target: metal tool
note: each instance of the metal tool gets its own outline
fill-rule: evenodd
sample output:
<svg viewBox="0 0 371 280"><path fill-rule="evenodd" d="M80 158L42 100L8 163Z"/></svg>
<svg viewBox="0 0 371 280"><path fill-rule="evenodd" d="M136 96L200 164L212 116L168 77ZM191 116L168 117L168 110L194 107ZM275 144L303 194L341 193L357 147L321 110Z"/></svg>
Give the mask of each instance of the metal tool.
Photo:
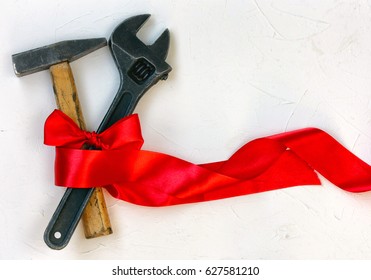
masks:
<svg viewBox="0 0 371 280"><path fill-rule="evenodd" d="M126 20L117 27L113 32L109 41L109 45L115 62L120 74L120 86L114 99L96 133L102 132L120 119L132 113L139 100L147 90L160 80L165 80L172 68L165 62L168 53L169 43L169 31L166 29L152 45L145 45L142 41L137 38L136 34L150 16L146 14L132 17ZM47 245L54 249L62 249L67 245L79 221L82 212L93 190L93 189L68 188L65 193L52 218L44 234L44 239Z"/></svg>
<svg viewBox="0 0 371 280"><path fill-rule="evenodd" d="M71 68L69 63L102 47L107 46L107 40L103 38L92 39L64 41L16 54L12 55L14 70L17 76L22 76L44 70L50 69L57 106L57 107L74 120L81 129L85 129L85 124ZM101 188L96 188L83 214L85 237L90 238L111 234L112 230L102 190Z"/></svg>

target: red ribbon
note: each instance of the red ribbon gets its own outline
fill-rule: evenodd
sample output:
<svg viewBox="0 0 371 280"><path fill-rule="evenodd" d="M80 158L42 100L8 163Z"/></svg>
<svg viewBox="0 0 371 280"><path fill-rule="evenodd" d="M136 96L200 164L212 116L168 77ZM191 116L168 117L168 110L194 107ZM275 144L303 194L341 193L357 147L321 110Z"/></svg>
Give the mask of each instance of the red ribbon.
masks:
<svg viewBox="0 0 371 280"><path fill-rule="evenodd" d="M324 131L314 128L308 128L257 139L246 144L236 152L226 161L197 165L166 154L141 150L143 143L138 115L134 114L121 120L101 134L91 133L80 130L72 120L60 111L56 110L47 118L45 125L45 144L56 146L55 171L55 184L59 186L82 188L89 188L97 186L104 186L112 196L136 204L148 206L165 206L213 200L301 185L321 185L315 170L331 182L344 190L352 192L363 192L371 189L371 167L350 152ZM81 150L80 148L86 142L103 150Z"/></svg>

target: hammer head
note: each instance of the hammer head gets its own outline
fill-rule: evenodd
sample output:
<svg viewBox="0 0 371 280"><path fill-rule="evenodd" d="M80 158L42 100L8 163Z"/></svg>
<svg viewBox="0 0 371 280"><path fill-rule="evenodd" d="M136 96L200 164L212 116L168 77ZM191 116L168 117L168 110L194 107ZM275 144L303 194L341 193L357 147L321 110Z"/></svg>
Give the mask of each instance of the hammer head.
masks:
<svg viewBox="0 0 371 280"><path fill-rule="evenodd" d="M95 39L73 40L63 41L50 45L16 54L12 55L13 66L15 73L18 77L48 69L53 65L66 61L71 62L100 48L107 44L107 40L104 38L93 38Z"/></svg>

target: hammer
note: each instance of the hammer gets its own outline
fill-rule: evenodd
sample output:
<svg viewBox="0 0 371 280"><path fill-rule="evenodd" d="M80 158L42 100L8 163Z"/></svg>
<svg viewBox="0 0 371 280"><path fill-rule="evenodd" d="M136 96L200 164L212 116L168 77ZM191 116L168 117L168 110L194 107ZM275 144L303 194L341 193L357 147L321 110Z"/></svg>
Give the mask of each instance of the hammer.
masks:
<svg viewBox="0 0 371 280"><path fill-rule="evenodd" d="M57 107L71 118L81 129L85 130L86 128L73 76L69 63L106 45L108 41L104 38L94 38L96 39L74 40L64 41L16 54L12 55L13 66L16 75L19 77L40 71L48 69L50 70ZM100 187L95 189L82 215L85 235L86 238L92 238L111 234L112 230L102 190Z"/></svg>

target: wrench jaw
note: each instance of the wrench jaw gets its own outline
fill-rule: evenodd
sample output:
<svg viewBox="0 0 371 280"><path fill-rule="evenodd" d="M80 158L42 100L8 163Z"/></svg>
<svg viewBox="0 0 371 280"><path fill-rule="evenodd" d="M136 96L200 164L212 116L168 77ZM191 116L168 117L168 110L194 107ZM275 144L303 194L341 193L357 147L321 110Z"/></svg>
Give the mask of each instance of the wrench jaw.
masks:
<svg viewBox="0 0 371 280"><path fill-rule="evenodd" d="M168 29L166 29L157 39L152 45L148 46L152 51L152 52L157 54L158 57L163 59L164 61L167 57L170 43L170 33Z"/></svg>
<svg viewBox="0 0 371 280"><path fill-rule="evenodd" d="M112 35L115 36L115 32L116 34L129 33L136 34L150 17L152 15L148 14L141 14L143 15L139 15L131 17L122 22L121 24L117 26Z"/></svg>

